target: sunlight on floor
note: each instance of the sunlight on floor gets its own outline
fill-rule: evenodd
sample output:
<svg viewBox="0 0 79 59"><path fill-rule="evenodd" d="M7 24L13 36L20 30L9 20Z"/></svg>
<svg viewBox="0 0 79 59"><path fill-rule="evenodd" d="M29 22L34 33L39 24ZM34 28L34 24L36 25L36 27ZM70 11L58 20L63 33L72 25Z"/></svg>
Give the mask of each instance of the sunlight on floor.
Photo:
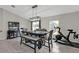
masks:
<svg viewBox="0 0 79 59"><path fill-rule="evenodd" d="M53 43L53 52L57 53L61 52L59 50L59 46L55 43Z"/></svg>

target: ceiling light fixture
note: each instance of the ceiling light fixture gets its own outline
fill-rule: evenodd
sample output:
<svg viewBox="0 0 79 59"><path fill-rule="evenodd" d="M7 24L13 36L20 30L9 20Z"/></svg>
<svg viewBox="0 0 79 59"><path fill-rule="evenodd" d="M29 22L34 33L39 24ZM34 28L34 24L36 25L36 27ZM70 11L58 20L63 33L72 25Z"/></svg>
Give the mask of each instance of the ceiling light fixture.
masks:
<svg viewBox="0 0 79 59"><path fill-rule="evenodd" d="M34 5L33 7L32 5L32 15L31 19L30 17L31 21L36 20L40 20L40 18L37 14L37 9L38 5Z"/></svg>
<svg viewBox="0 0 79 59"><path fill-rule="evenodd" d="M12 8L15 8L15 5L11 5Z"/></svg>

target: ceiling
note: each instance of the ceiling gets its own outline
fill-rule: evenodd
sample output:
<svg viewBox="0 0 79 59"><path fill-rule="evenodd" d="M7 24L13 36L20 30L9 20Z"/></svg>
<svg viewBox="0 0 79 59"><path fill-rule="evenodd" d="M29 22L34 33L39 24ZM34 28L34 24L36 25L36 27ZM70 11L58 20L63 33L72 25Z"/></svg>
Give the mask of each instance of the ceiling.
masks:
<svg viewBox="0 0 79 59"><path fill-rule="evenodd" d="M37 15L41 17L45 17L57 15L67 13L79 11L79 6L77 5L38 5L37 10ZM28 19L31 17L32 17L32 13L33 11L32 6L34 5L15 5L15 8L12 8L11 5L0 5L0 8L2 8L11 12L25 18Z"/></svg>

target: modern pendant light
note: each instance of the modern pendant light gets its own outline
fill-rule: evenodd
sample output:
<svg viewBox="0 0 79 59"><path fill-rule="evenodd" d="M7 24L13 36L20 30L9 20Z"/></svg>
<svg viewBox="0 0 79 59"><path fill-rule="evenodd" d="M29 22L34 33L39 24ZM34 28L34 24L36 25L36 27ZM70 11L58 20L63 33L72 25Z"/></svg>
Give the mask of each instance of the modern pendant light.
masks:
<svg viewBox="0 0 79 59"><path fill-rule="evenodd" d="M12 8L15 8L15 5L11 5Z"/></svg>
<svg viewBox="0 0 79 59"><path fill-rule="evenodd" d="M38 5L34 5L33 7L32 5L32 17L29 19L34 20L39 20L40 18L37 14L37 9Z"/></svg>

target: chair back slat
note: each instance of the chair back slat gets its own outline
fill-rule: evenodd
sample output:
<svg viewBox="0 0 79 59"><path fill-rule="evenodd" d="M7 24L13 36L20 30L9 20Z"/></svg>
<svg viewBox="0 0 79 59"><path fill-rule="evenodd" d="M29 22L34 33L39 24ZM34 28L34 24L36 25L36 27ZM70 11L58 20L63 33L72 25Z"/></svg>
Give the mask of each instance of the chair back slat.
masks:
<svg viewBox="0 0 79 59"><path fill-rule="evenodd" d="M52 38L53 31L52 29L49 33L48 41L49 40L53 39Z"/></svg>

